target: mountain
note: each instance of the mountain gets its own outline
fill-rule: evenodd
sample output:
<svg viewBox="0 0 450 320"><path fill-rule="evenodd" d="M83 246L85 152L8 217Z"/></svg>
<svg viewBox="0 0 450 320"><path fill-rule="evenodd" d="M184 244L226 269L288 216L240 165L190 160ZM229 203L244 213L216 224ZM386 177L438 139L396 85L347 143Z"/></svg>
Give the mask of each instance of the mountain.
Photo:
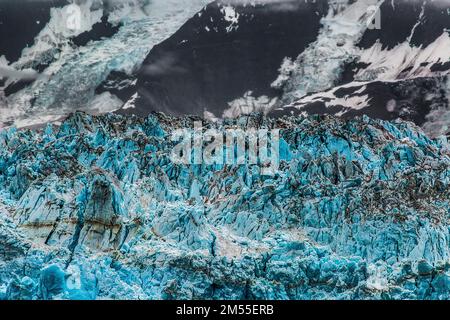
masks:
<svg viewBox="0 0 450 320"><path fill-rule="evenodd" d="M450 291L449 247L450 155L448 142L431 140L415 125L403 122L393 123L363 117L348 121L329 116L287 117L272 119L255 114L220 124L203 121L204 127L224 133L231 129L263 128L271 130L280 127L280 167L274 175L267 175L259 165L185 165L172 162L171 153L176 142L170 140L176 130L185 129L185 135L192 133L195 117L176 118L155 113L146 118L116 115L96 116L77 113L72 115L58 128L51 125L40 131L4 130L0 136L0 297L4 299L441 299L448 300Z"/></svg>
<svg viewBox="0 0 450 320"><path fill-rule="evenodd" d="M171 35L209 1L203 0L156 0L149 2L145 0L132 0L125 2L113 0L84 0L62 6L49 7L54 2L46 2L42 9L50 9L49 18L47 23L39 17L31 16L40 27L27 34L28 39L38 32L32 44L23 48L18 61L16 56L5 57L6 50L0 48L0 75L2 79L0 90L0 123L4 126L26 127L45 124L50 121L56 122L75 110L84 110L94 113L112 112L123 106L123 101L110 93L96 95L96 88L102 84L113 71L128 74L139 68L152 47L161 42ZM26 10L14 9L17 24L30 19ZM10 8L18 5L1 1L0 12L7 12L3 17L8 17ZM24 1L24 6L31 10L43 1ZM9 38L14 38L14 33L6 32L5 47ZM179 10L180 4L186 10ZM24 41L22 45L29 44Z"/></svg>
<svg viewBox="0 0 450 320"><path fill-rule="evenodd" d="M273 96L277 94L270 84L277 77L279 67L285 57L296 57L315 41L320 30L320 20L329 11L326 1L311 2L289 1L290 6L286 8L279 2L264 4L245 4L231 5L222 1L217 1L208 5L168 39L152 49L137 76L137 89L138 97L134 104L135 108L131 112L146 115L150 109L176 115L194 114L203 116L205 111L221 118L230 101L242 97L249 91L258 96Z"/></svg>
<svg viewBox="0 0 450 320"><path fill-rule="evenodd" d="M57 8L69 3L63 0L46 0L28 1L23 5L19 6L16 0L2 0L0 7L0 20L1 24L0 35L0 43L1 53L9 61L16 61L20 58L23 48L33 45L35 38L50 20L50 12L51 8ZM11 33L13 29L14 34Z"/></svg>
<svg viewBox="0 0 450 320"><path fill-rule="evenodd" d="M323 31L324 42L311 47L294 61L287 65L288 78L277 84L283 90L282 101L278 107L271 111L271 115L306 113L324 113L338 115L348 118L364 114L381 119L390 120L399 118L420 124L432 137L448 133L447 119L450 97L449 92L450 84L448 76L450 71L450 10L448 1L383 1L379 8L379 28L363 30L355 37L343 36L347 44L339 48L339 39L331 43L325 40L342 31L337 27L343 22L355 24L356 20L346 19L347 14L357 11L357 2L344 10L336 16L326 22L330 31ZM329 58L336 52L334 61Z"/></svg>
<svg viewBox="0 0 450 320"><path fill-rule="evenodd" d="M146 115L150 111L162 111L174 115L194 114L214 119L234 117L256 111L262 111L273 117L289 114L331 114L347 118L364 115L386 120L402 119L420 124L431 137L448 133L450 49L450 6L446 1L379 1L363 0L354 2L336 1L289 1L262 3L252 5L226 1L217 1L207 6L171 37L151 50L137 76L137 83L118 93L121 99L128 102L122 112ZM371 9L375 6L376 28L369 27Z"/></svg>
<svg viewBox="0 0 450 320"><path fill-rule="evenodd" d="M336 0L302 1L298 0L266 1L219 0L215 1L159 0L150 2L135 0L126 2L88 0L79 2L85 18L80 30L69 30L62 22L68 7L63 1L48 2L29 19L27 12L34 8L28 2L22 12L10 2L1 12L14 12L15 22L25 20L34 27L21 32L17 42L0 62L11 76L3 79L3 99L0 87L0 119L4 126L31 126L61 119L73 110L83 110L94 114L112 112L145 116L155 110L178 116L193 114L213 120L236 117L256 111L275 117L288 114L330 114L346 118L365 115L385 120L401 119L416 122L432 137L448 134L449 122L450 19L449 2L444 0L360 0L356 1ZM2 47L6 47L10 37L6 35ZM24 45L30 46L18 54ZM39 24L29 23L35 19Z"/></svg>
<svg viewBox="0 0 450 320"><path fill-rule="evenodd" d="M54 0L0 1L0 300L190 299L359 300L450 300L450 145L447 137L450 129L450 2L441 0L214 0Z"/></svg>

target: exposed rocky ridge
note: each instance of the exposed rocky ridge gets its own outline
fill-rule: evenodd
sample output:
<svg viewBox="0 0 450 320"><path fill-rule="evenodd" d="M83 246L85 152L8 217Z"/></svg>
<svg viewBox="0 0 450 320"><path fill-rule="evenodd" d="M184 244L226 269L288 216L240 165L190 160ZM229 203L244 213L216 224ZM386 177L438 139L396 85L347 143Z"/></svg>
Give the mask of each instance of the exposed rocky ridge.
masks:
<svg viewBox="0 0 450 320"><path fill-rule="evenodd" d="M413 124L402 122L383 122L365 117L347 121L327 116L269 119L257 114L219 123L204 122L205 127L230 128L282 128L280 147L281 163L280 172L273 177L261 175L261 168L255 165L235 166L184 166L171 163L169 155L174 145L169 138L172 131L178 128L193 128L194 117L176 118L154 113L145 119L115 115L97 116L75 113L58 128L50 126L40 132L10 129L0 132L0 296L7 299L84 299L107 298L138 299L219 299L327 299L450 299L450 253L449 212L450 154L446 140L430 140Z"/></svg>

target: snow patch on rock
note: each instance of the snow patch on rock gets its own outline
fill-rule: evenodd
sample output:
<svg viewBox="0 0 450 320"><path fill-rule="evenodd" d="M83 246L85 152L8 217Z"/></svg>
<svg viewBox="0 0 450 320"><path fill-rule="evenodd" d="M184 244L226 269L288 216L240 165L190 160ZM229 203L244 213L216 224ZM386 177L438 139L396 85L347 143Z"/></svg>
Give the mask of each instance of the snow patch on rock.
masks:
<svg viewBox="0 0 450 320"><path fill-rule="evenodd" d="M228 5L226 6L222 6L221 11L224 16L225 21L226 21L230 24L226 27L226 31L229 33L238 29L239 27L239 21L240 15L232 6Z"/></svg>
<svg viewBox="0 0 450 320"><path fill-rule="evenodd" d="M383 49L381 43L376 43L369 49L363 50L358 54L360 62L370 65L360 71L354 78L359 81L366 81L406 79L410 79L419 77L440 76L450 74L450 69L441 71L431 71L432 66L436 64L444 64L450 62L450 34L444 31L433 43L424 48L413 46L408 42L404 42L391 49Z"/></svg>
<svg viewBox="0 0 450 320"><path fill-rule="evenodd" d="M266 113L270 111L276 104L278 100L277 98L270 98L266 96L254 97L252 91L247 91L243 97L235 99L229 103L229 108L223 112L222 118L236 118L242 115L248 115L254 112Z"/></svg>
<svg viewBox="0 0 450 320"><path fill-rule="evenodd" d="M335 13L335 8L331 7L327 16L322 19L323 28L316 41L307 48L296 60L294 64L285 60L281 69L280 77L273 82L273 87L284 91L282 102L287 104L310 93L323 91L331 88L339 78L344 63L352 60L355 56L357 52L356 45L359 40L367 28L367 18L370 8L381 3L380 1L372 0L365 0L352 3L353 4L340 3L339 12Z"/></svg>

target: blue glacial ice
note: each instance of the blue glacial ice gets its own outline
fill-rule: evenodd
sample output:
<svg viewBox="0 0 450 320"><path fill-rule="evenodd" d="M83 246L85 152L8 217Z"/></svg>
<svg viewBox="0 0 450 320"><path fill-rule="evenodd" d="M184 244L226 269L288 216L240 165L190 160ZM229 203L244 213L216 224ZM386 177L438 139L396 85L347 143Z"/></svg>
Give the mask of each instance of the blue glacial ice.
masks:
<svg viewBox="0 0 450 320"><path fill-rule="evenodd" d="M228 128L281 128L280 154L282 159L279 172L273 176L265 176L258 165L174 165L169 156L174 144L169 138L173 130L193 127L194 117L176 118L154 113L147 118L113 115L93 116L78 112L73 114L58 127L51 125L38 131L6 129L0 132L0 299L446 299L450 299L450 188L450 146L445 139L430 140L415 125L404 122L383 122L365 117L347 120L324 116L272 119L256 114L220 123L204 123L221 130Z"/></svg>

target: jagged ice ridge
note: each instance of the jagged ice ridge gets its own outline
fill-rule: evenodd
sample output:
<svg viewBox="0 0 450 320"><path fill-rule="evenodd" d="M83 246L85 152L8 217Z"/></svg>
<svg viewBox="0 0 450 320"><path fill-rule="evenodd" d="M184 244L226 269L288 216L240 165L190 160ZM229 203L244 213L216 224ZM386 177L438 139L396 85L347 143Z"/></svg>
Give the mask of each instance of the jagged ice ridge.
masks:
<svg viewBox="0 0 450 320"><path fill-rule="evenodd" d="M227 166L177 165L171 162L169 156L175 142L169 140L172 131L181 128L193 128L194 117L176 118L154 113L147 118L115 115L96 116L74 113L58 127L50 124L40 131L5 129L0 135L0 299L446 299L450 299L449 216L450 151L446 139L431 140L415 125L405 122L386 122L363 117L347 121L329 116L291 117L269 119L257 114L218 123L204 122L205 128L282 128L280 145L281 167L276 176L263 176L258 165Z"/></svg>

